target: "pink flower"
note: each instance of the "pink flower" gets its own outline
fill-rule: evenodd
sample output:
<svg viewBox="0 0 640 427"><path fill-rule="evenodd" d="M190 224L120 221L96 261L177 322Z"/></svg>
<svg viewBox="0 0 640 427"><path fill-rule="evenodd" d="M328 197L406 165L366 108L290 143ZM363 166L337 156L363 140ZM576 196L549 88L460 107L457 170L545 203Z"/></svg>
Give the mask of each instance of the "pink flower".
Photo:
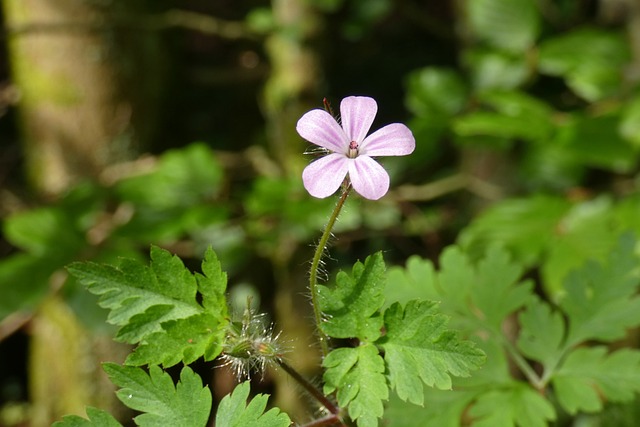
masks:
<svg viewBox="0 0 640 427"><path fill-rule="evenodd" d="M327 112L321 109L310 110L300 118L296 127L297 131L304 139L329 151L329 154L314 161L304 169L302 176L305 188L313 197L322 198L330 196L339 188L348 173L352 185L356 192L368 199L377 200L387 193L389 186L389 177L385 169L371 156L398 156L410 154L415 149L415 139L407 126L399 123L390 124L367 136L369 130L377 112L377 102L371 97L352 96L343 99L340 106L342 126Z"/></svg>

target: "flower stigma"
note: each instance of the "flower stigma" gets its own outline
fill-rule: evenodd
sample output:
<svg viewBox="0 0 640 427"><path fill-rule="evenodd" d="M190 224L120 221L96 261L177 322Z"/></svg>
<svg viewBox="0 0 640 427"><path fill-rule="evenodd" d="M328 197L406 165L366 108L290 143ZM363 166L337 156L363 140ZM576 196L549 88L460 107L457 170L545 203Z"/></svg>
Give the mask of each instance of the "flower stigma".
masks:
<svg viewBox="0 0 640 427"><path fill-rule="evenodd" d="M352 159L356 158L358 155L358 143L355 141L351 141L348 148L348 157Z"/></svg>

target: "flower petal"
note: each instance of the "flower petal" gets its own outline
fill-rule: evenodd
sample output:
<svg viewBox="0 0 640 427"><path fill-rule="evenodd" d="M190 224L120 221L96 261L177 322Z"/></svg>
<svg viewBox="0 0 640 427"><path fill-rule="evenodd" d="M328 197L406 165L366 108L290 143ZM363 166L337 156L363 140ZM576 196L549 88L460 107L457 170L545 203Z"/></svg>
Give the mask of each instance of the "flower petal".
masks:
<svg viewBox="0 0 640 427"><path fill-rule="evenodd" d="M378 130L370 135L360 144L359 153L370 156L398 156L410 154L415 150L415 139L410 129L403 124L397 123L392 123Z"/></svg>
<svg viewBox="0 0 640 427"><path fill-rule="evenodd" d="M350 141L343 130L335 119L330 114L323 110L319 109L314 109L304 114L297 122L296 130L303 138L312 143L332 151L346 154Z"/></svg>
<svg viewBox="0 0 640 427"><path fill-rule="evenodd" d="M341 154L333 153L318 159L314 161L303 170L302 177L304 186L311 195L318 198L325 198L335 193L343 182L349 168L348 163L348 158Z"/></svg>
<svg viewBox="0 0 640 427"><path fill-rule="evenodd" d="M377 113L377 102L371 97L351 96L343 99L340 106L342 126L348 138L347 144L351 141L361 143L365 138Z"/></svg>
<svg viewBox="0 0 640 427"><path fill-rule="evenodd" d="M352 186L359 194L368 199L373 200L377 200L386 194L389 188L389 176L383 167L370 157L361 155L356 158L349 161L349 174Z"/></svg>

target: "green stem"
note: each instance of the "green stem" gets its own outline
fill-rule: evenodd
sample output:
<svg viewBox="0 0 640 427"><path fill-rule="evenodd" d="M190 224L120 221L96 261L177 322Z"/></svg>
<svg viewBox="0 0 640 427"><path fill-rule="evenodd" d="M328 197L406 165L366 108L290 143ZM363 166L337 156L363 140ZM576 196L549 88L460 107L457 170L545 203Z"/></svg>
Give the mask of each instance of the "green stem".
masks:
<svg viewBox="0 0 640 427"><path fill-rule="evenodd" d="M329 353L328 336L321 330L322 314L319 306L317 285L318 283L318 272L320 267L320 263L338 216L351 190L351 185L347 183L325 228L317 247L311 264L309 284L317 332L319 337L323 358Z"/></svg>
<svg viewBox="0 0 640 427"><path fill-rule="evenodd" d="M511 357L521 371L525 376L531 385L538 390L542 390L544 386L540 378L537 373L533 370L529 364L519 352L516 348L506 337L502 336L503 344Z"/></svg>

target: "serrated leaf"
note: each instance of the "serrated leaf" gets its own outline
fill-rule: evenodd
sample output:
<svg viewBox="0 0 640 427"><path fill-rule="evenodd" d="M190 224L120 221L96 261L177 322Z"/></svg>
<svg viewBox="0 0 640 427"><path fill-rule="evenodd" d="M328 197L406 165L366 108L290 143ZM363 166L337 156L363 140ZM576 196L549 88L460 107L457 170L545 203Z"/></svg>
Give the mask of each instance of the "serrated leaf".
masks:
<svg viewBox="0 0 640 427"><path fill-rule="evenodd" d="M173 381L169 375L156 366L150 366L148 374L139 368L108 363L102 366L113 383L120 387L116 394L119 399L128 407L144 413L133 418L138 426L145 427L187 426L193 427L206 426L211 409L212 401L211 393L207 387L203 387L201 378L188 367L182 369L179 382L174 386Z"/></svg>
<svg viewBox="0 0 640 427"><path fill-rule="evenodd" d="M212 360L222 352L222 344L225 334L225 330L220 324L218 318L208 313L203 313L188 318L169 321L162 323L162 332L156 332L146 337L135 350L126 358L126 364L137 366L149 364L161 364L166 367L172 366L182 361L185 364L190 364L203 355L205 361Z"/></svg>
<svg viewBox="0 0 640 427"><path fill-rule="evenodd" d="M349 416L361 427L377 427L379 418L383 416L384 409L382 401L388 399L388 388L384 374L385 365L375 346L371 344L365 344L354 348L339 348L331 351L323 361L323 366L326 370L323 376L325 394L329 394L335 391L338 403L341 407L348 407Z"/></svg>
<svg viewBox="0 0 640 427"><path fill-rule="evenodd" d="M510 388L489 391L481 395L470 409L469 414L476 419L473 424L474 427L547 427L550 421L555 420L556 416L554 408L548 400L527 385L514 382Z"/></svg>
<svg viewBox="0 0 640 427"><path fill-rule="evenodd" d="M507 316L521 307L530 299L532 292L532 283L528 281L520 283L517 282L524 272L521 266L512 262L506 251L499 247L491 247L485 257L478 263L476 284L471 288L471 296L474 306L482 312L483 320L496 330L500 329L502 323Z"/></svg>
<svg viewBox="0 0 640 427"><path fill-rule="evenodd" d="M551 366L554 361L558 360L563 350L563 344L565 333L565 323L561 313L552 310L551 306L537 298L533 298L529 303L524 311L519 314L519 322L521 328L517 343L518 347L526 357L540 362L546 367Z"/></svg>
<svg viewBox="0 0 640 427"><path fill-rule="evenodd" d="M100 409L87 406L86 411L88 419L83 418L79 416L73 415L64 416L62 420L52 424L52 427L122 427L122 425L109 413Z"/></svg>
<svg viewBox="0 0 640 427"><path fill-rule="evenodd" d="M235 387L232 393L224 397L220 402L216 415L215 427L290 427L291 421L287 415L275 407L264 413L267 404L268 396L262 394L256 395L247 405L250 389L250 382L244 382Z"/></svg>
<svg viewBox="0 0 640 427"><path fill-rule="evenodd" d="M119 267L90 263L74 263L67 268L93 293L100 296L99 305L110 310L108 321L121 327L115 339L131 343L142 343L137 352L130 356L129 362L134 364L161 363L167 366L177 363L183 358L189 363L203 355L208 361L219 355L222 336L221 330L228 321L224 292L226 288L226 278L214 253L210 249L206 252L202 267L205 275L198 274L194 275L186 269L179 258L155 246L151 248L151 263L149 267L132 260L123 260ZM198 290L202 299L199 303Z"/></svg>
<svg viewBox="0 0 640 427"><path fill-rule="evenodd" d="M539 31L539 15L535 2L531 0L466 0L466 5L471 28L478 37L499 48L515 52L519 52L528 48L534 43Z"/></svg>
<svg viewBox="0 0 640 427"><path fill-rule="evenodd" d="M222 315L227 316L226 307L227 309L225 294L226 291L227 277L216 254L210 246L206 251L202 265L202 270L204 275L197 273L195 275L198 285L198 290L203 297L202 301L202 305L207 309L219 312L222 308Z"/></svg>
<svg viewBox="0 0 640 427"><path fill-rule="evenodd" d="M604 400L615 402L629 402L640 392L640 351L631 349L623 349L607 354L607 348L601 346L592 348L579 348L569 354L560 368L553 377L552 383L559 402L571 415L579 411L594 412L602 409Z"/></svg>
<svg viewBox="0 0 640 427"><path fill-rule="evenodd" d="M382 326L382 316L378 313L384 302L384 289L386 281L385 272L385 266L381 251L368 257L364 263L358 262L353 266L351 275L342 271L337 274L335 286L330 287L318 285L319 303L321 311L328 319L321 324L322 330L328 335L335 338L350 338L355 337L365 341L373 341L379 337Z"/></svg>
<svg viewBox="0 0 640 427"><path fill-rule="evenodd" d="M427 301L411 301L403 308L398 302L385 311L386 335L378 341L385 352L384 357L387 367L390 384L396 391L400 398L417 404L423 404L422 383L442 389L451 389L451 376L469 376L471 371L481 366L485 359L484 353L471 342L460 340L454 332L446 329L448 318L437 312L436 303Z"/></svg>
<svg viewBox="0 0 640 427"><path fill-rule="evenodd" d="M620 239L618 246L611 252L605 265L589 261L582 268L571 273L565 281L566 296L560 301L560 306L569 317L569 331L566 345L570 346L589 339L610 341L624 337L627 328L640 324L640 298L636 295L640 280L637 269L638 258L634 254L635 240L631 234L625 234Z"/></svg>

